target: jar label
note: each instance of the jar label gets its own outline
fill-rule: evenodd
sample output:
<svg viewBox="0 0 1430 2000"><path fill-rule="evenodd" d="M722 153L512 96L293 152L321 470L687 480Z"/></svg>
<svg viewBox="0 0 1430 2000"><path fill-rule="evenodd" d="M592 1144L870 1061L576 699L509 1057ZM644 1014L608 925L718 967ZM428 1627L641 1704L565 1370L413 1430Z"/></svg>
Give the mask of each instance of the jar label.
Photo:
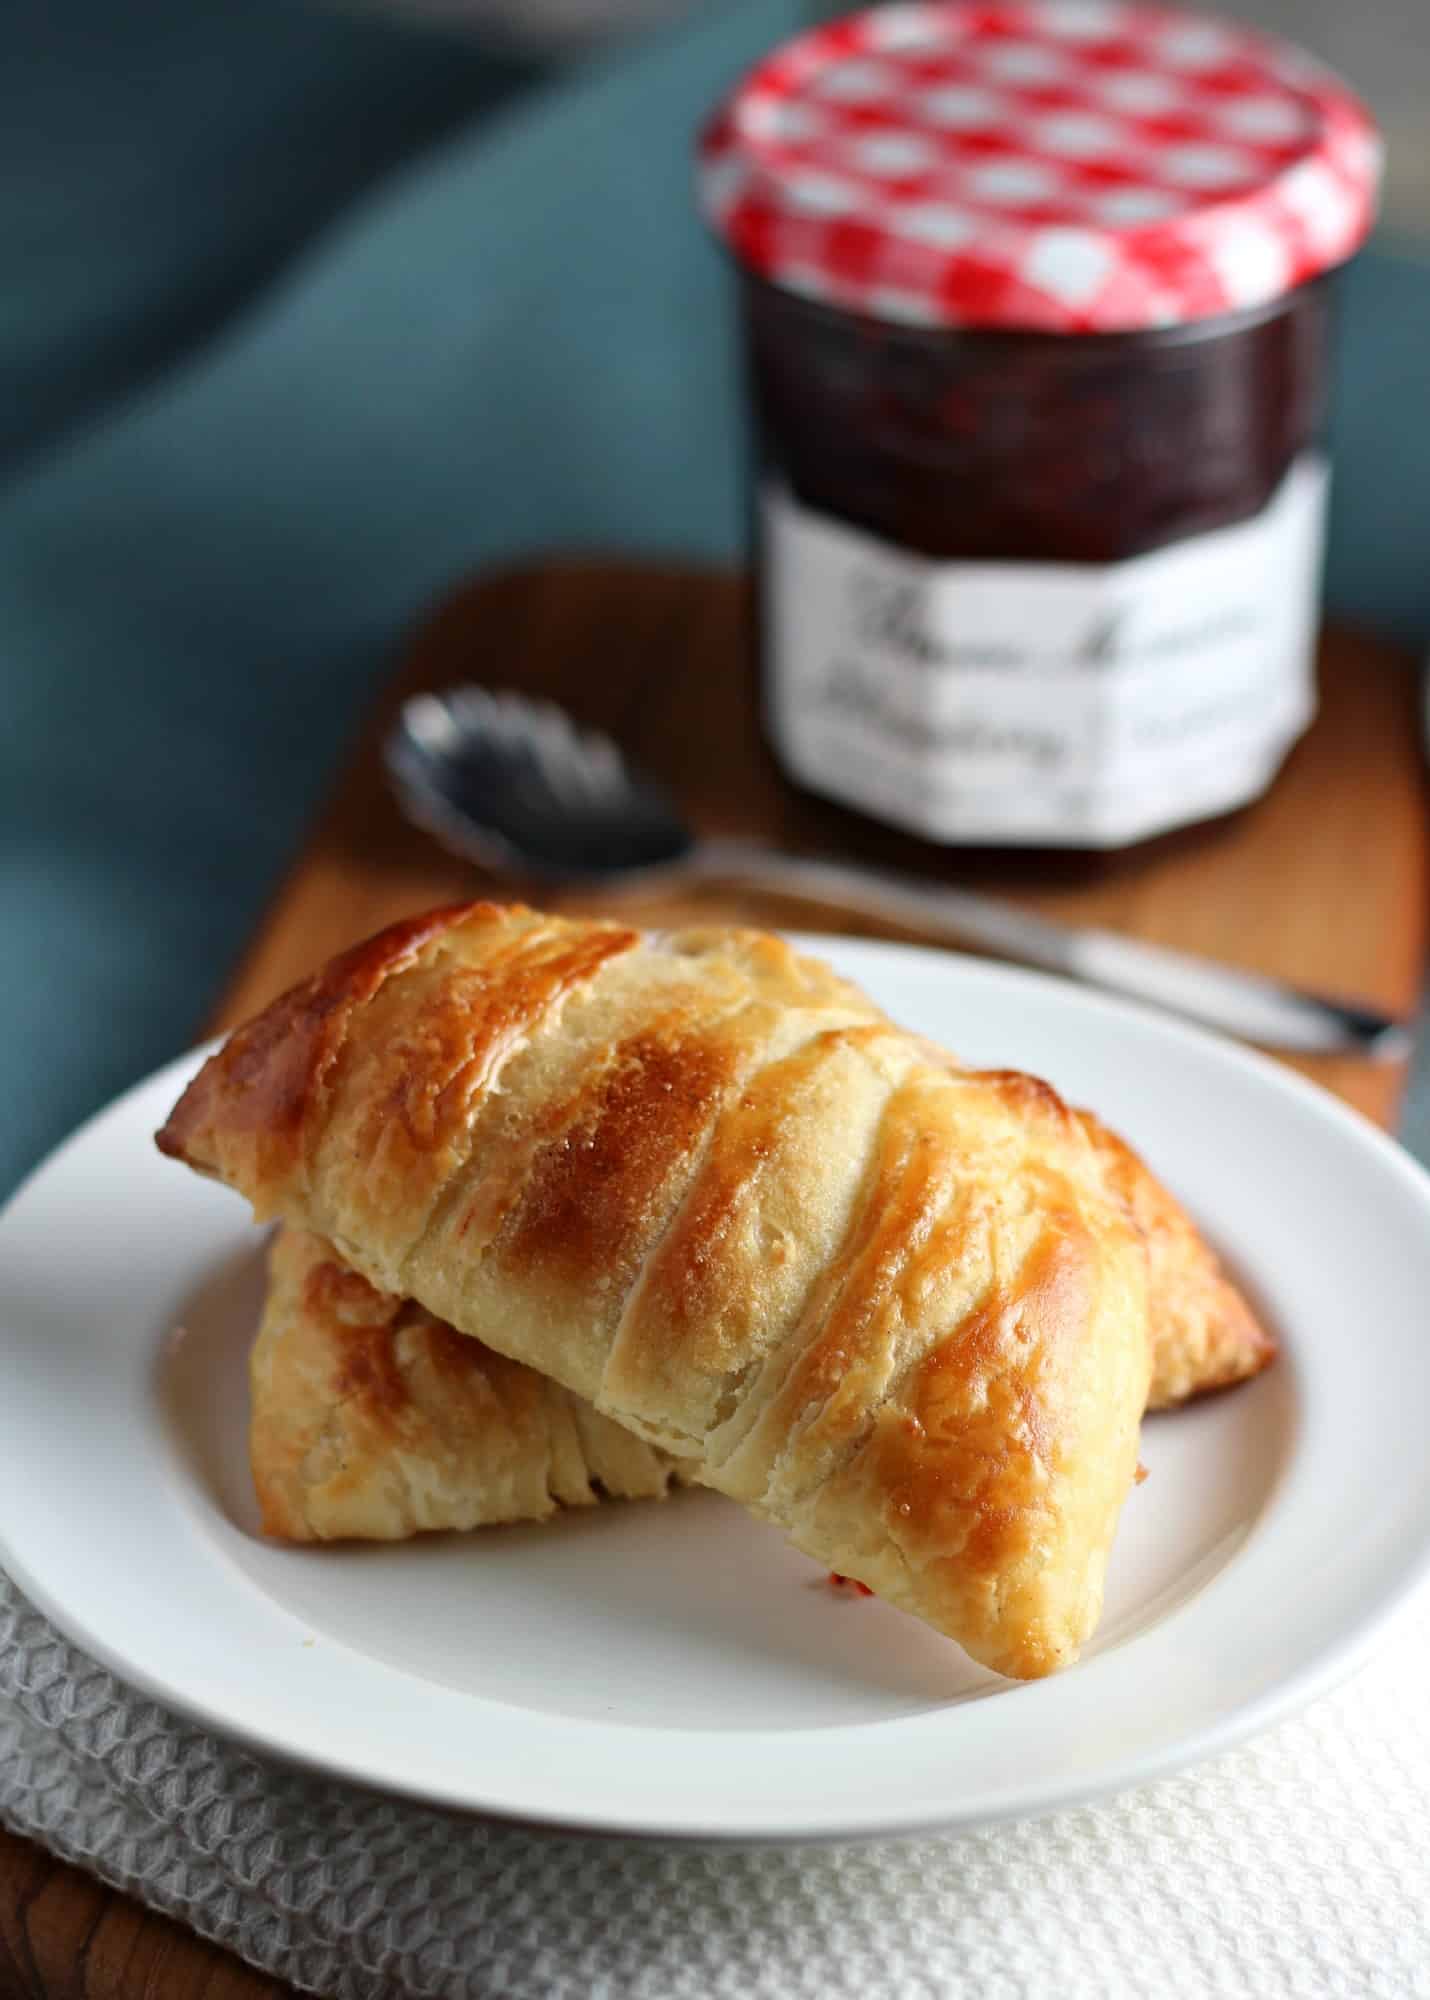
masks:
<svg viewBox="0 0 1430 2000"><path fill-rule="evenodd" d="M1328 477L1324 459L1309 453L1294 465L1269 505L1252 519L1107 566L942 560L919 556L801 505L781 482L764 488L766 704L772 738L789 771L812 789L939 841L1115 846L1231 809L1259 795L1315 711L1314 652Z"/></svg>

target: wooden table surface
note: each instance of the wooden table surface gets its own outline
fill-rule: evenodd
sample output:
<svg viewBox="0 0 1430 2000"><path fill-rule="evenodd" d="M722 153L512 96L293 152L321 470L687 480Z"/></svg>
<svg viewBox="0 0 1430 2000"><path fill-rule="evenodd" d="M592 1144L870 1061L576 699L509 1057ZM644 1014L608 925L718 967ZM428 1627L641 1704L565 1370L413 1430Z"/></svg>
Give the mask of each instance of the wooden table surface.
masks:
<svg viewBox="0 0 1430 2000"><path fill-rule="evenodd" d="M1049 914L1098 923L1410 1012L1420 995L1430 921L1430 829L1414 680L1404 659L1374 641L1333 630L1322 645L1322 714L1263 803L1231 819L1116 857L942 855L798 793L781 781L760 739L755 709L748 592L740 580L714 572L563 562L481 580L456 594L417 635L404 668L379 704L334 795L207 1024L230 1027L340 947L403 913L474 893L512 893L446 856L400 819L382 782L377 746L399 698L417 688L473 679L547 694L616 735L635 757L665 779L702 830L760 836L809 850L833 848L999 892ZM0 2000L256 2000L290 1990L23 1840L0 1834ZM900 927L849 923L820 907L705 887L696 898L623 897L620 912L654 923L690 916L904 937ZM1393 1124L1404 1079L1399 1068L1309 1057L1296 1065L1385 1125ZM573 895L563 908L614 907Z"/></svg>

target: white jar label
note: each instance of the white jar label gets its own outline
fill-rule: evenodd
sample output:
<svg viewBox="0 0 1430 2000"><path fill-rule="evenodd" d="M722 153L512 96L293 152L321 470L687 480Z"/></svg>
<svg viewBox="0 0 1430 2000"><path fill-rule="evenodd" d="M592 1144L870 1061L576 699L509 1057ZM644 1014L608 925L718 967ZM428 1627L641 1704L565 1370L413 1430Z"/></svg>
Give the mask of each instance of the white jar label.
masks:
<svg viewBox="0 0 1430 2000"><path fill-rule="evenodd" d="M766 703L770 732L787 768L809 788L941 842L1116 846L1231 809L1259 795L1314 712L1314 652L1327 482L1325 461L1309 454L1295 464L1269 505L1253 519L1108 566L952 561L921 557L802 506L781 483L764 490Z"/></svg>

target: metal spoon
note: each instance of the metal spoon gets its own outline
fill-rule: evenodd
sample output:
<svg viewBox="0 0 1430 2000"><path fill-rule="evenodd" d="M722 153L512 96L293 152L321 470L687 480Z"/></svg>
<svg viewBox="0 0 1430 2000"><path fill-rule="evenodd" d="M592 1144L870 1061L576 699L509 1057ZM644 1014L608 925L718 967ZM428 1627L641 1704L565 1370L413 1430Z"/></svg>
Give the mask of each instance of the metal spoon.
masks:
<svg viewBox="0 0 1430 2000"><path fill-rule="evenodd" d="M1101 929L1063 925L991 898L850 862L784 853L750 841L696 838L660 786L629 764L615 744L549 703L469 685L408 700L385 746L386 768L407 815L459 855L494 870L550 882L648 886L659 880L723 880L814 898L849 912L907 923L948 943L975 947L1159 1005L1202 1023L1282 1049L1400 1059L1410 1047L1406 1027L1374 1010Z"/></svg>

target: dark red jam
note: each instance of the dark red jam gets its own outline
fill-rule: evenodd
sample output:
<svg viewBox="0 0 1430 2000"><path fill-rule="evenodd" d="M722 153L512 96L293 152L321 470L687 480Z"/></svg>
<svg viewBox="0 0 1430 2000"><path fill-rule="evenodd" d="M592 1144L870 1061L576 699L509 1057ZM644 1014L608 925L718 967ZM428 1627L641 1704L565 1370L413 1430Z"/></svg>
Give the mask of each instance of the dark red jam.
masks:
<svg viewBox="0 0 1430 2000"><path fill-rule="evenodd" d="M812 303L745 271L740 277L760 458L806 506L909 550L942 558L1107 564L1250 518L1265 508L1298 456L1320 443L1326 413L1332 279L1325 275L1255 311L1156 330L1079 336L1020 331L927 329L879 322Z"/></svg>

